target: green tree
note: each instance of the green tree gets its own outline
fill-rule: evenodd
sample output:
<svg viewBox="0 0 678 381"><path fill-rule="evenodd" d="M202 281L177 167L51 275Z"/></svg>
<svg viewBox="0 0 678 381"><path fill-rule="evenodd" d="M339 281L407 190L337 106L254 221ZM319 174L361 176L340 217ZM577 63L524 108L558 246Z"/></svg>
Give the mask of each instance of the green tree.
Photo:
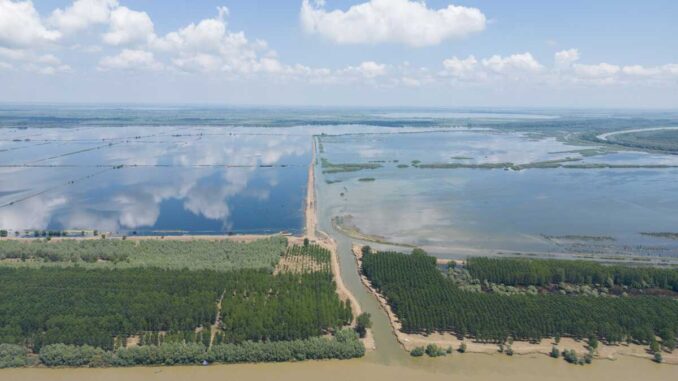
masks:
<svg viewBox="0 0 678 381"><path fill-rule="evenodd" d="M371 319L371 315L365 311L356 318L356 324L355 329L361 338L364 338L366 334L367 329L371 328L372 324Z"/></svg>
<svg viewBox="0 0 678 381"><path fill-rule="evenodd" d="M550 355L552 358L556 358L557 359L560 355L560 353L558 347L554 345L553 347L552 345L552 351L551 349Z"/></svg>

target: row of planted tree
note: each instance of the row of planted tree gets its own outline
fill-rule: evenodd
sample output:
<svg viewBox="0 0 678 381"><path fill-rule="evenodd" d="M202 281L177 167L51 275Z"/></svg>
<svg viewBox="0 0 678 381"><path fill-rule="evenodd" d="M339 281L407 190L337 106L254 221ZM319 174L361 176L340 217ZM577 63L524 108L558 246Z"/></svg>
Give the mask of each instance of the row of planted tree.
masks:
<svg viewBox="0 0 678 381"><path fill-rule="evenodd" d="M675 348L678 331L678 303L672 297L597 297L544 294L506 295L489 292L470 292L461 289L437 269L435 258L418 251L411 255L398 253L375 253L367 249L362 256L362 270L375 288L385 296L402 324L402 331L408 333L430 333L438 331L452 332L461 337L472 337L479 341L502 343L509 337L519 340L534 341L552 337L596 338L611 343L626 341L648 344L652 343L656 336L660 337L660 343L667 351ZM478 261L471 265L476 267L475 273L480 273ZM500 268L497 263L491 260L492 268Z"/></svg>

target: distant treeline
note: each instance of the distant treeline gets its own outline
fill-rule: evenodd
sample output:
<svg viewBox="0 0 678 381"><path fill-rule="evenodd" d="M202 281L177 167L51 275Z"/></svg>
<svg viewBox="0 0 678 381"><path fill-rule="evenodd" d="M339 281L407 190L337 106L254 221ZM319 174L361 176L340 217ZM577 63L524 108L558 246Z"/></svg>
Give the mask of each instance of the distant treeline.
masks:
<svg viewBox="0 0 678 381"><path fill-rule="evenodd" d="M568 283L593 285L598 284L607 286L620 285L635 288L660 288L678 291L678 269L665 269L646 267L633 267L618 265L607 265L590 261L542 259L473 257L468 259L466 267L472 277L482 281L515 286L543 286L563 282Z"/></svg>
<svg viewBox="0 0 678 381"><path fill-rule="evenodd" d="M438 331L446 331L483 340L501 342L510 337L521 340L536 340L547 337L568 336L583 338L594 336L609 342L628 340L649 343L656 335L661 337L664 345L673 348L678 330L678 303L671 298L646 296L640 297L605 297L571 296L555 294L539 295L508 295L463 291L437 269L435 258L422 254L383 253L365 253L362 261L362 270L374 287L384 295L402 323L402 331L408 333L428 333Z"/></svg>

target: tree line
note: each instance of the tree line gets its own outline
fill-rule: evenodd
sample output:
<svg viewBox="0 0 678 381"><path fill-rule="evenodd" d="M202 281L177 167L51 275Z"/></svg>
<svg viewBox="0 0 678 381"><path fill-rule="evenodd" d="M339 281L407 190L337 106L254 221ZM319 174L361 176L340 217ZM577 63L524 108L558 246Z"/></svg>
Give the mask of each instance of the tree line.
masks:
<svg viewBox="0 0 678 381"><path fill-rule="evenodd" d="M548 337L570 336L578 338L597 337L608 342L619 342L625 340L649 343L656 335L661 337L666 347L673 349L678 331L678 303L671 298L646 296L640 297L605 297L571 296L555 294L539 295L506 295L463 291L437 269L434 257L419 253L410 255L390 252L373 253L365 251L362 261L362 271L376 289L382 293L402 323L402 331L408 333L429 333L437 331L446 331L483 340L501 342L510 337L520 340L537 340Z"/></svg>
<svg viewBox="0 0 678 381"><path fill-rule="evenodd" d="M313 337L308 339L279 342L253 342L249 341L238 344L221 344L208 347L199 343L165 343L158 345L135 346L127 348L123 347L109 351L87 345L81 346L58 344L49 345L42 348L38 358L40 363L47 366L91 367L150 365L183 365L211 363L276 362L318 359L346 359L364 356L365 348L355 332L349 329L337 331L332 337ZM31 362L26 353L18 346L9 346L3 351L4 347L0 346L0 367L23 366ZM2 362L5 357L13 361Z"/></svg>
<svg viewBox="0 0 678 381"><path fill-rule="evenodd" d="M467 260L466 267L473 278L498 284L527 286L531 285L544 286L551 284L565 283L593 285L597 284L609 286L620 285L635 288L660 288L678 291L678 269L666 269L647 267L633 267L618 265L608 265L590 261L545 259L505 258L471 257Z"/></svg>

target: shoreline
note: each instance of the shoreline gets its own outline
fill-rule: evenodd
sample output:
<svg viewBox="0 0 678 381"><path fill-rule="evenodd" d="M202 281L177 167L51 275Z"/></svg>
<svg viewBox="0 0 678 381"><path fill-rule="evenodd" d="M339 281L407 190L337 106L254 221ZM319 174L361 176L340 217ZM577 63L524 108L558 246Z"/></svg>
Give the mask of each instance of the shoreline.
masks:
<svg viewBox="0 0 678 381"><path fill-rule="evenodd" d="M370 282L361 272L362 264L361 260L362 256L361 246L354 244L352 249L360 275L361 282L378 301L381 309L385 311L390 323L392 332L400 345L405 351L410 351L416 347L424 347L429 344L435 344L444 349L451 345L455 352L462 343L466 344L466 352L471 353L507 356L498 350L498 343L481 343L469 338L459 339L456 335L446 332L437 332L427 336L420 334L408 334L400 331L401 325L398 318L384 296L374 289ZM642 358L651 361L654 356L648 352L647 346L635 344L606 345L600 342L594 359L615 361L622 357L629 357ZM525 356L539 354L549 357L552 347L555 343L553 339L543 339L538 343L533 343L522 341L514 341L511 346L514 356ZM568 350L575 350L578 356L588 354L588 349L586 342L582 340L578 341L572 338L563 337L557 345L559 351ZM672 353L662 352L663 358L663 364L678 365L678 349Z"/></svg>

